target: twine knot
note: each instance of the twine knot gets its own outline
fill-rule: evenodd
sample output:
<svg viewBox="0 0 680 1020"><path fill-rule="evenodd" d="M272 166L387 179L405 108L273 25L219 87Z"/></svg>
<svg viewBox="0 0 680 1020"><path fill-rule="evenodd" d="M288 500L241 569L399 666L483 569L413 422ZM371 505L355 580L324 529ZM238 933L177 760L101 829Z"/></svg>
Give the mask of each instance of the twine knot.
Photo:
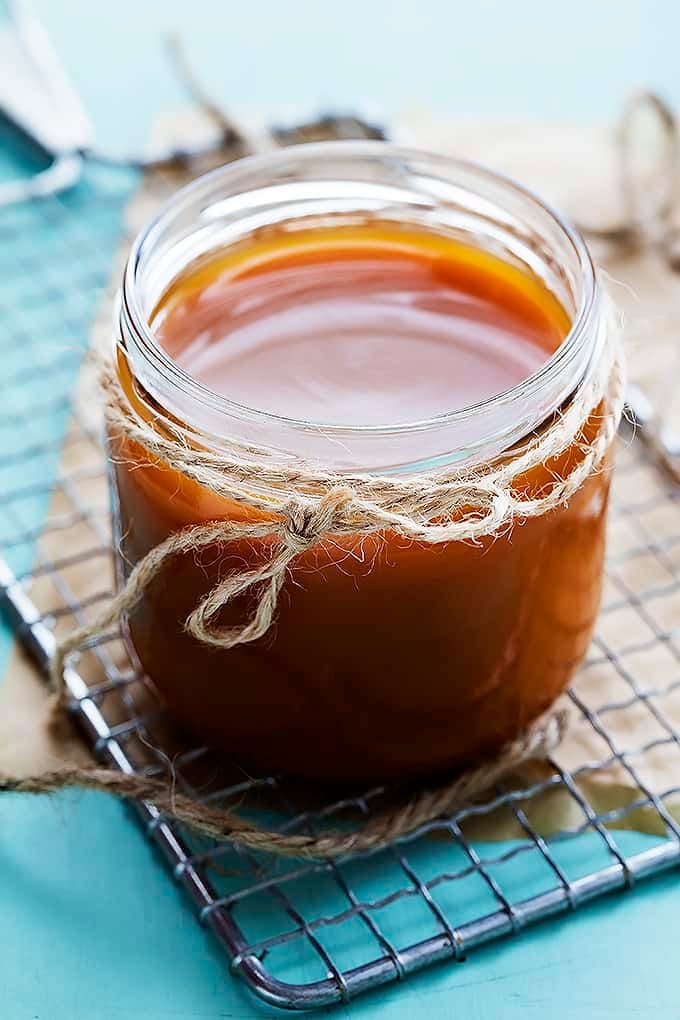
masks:
<svg viewBox="0 0 680 1020"><path fill-rule="evenodd" d="M305 551L317 543L323 536L333 532L340 522L340 514L352 503L353 493L347 488L338 487L330 490L319 502L306 504L296 499L290 500L283 509L284 522L282 529L282 539L292 554L296 555Z"/></svg>

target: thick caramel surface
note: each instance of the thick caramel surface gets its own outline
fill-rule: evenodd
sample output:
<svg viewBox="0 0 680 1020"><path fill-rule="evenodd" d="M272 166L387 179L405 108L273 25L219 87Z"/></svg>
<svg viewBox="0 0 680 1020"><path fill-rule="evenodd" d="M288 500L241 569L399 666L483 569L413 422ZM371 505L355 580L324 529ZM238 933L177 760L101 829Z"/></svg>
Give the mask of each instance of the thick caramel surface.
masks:
<svg viewBox="0 0 680 1020"><path fill-rule="evenodd" d="M469 406L518 384L544 363L569 329L564 310L536 279L493 257L451 239L387 225L336 229L332 231L281 235L232 251L181 277L164 296L151 319L158 341L190 375L239 404L297 420L353 426L388 425L425 420Z"/></svg>

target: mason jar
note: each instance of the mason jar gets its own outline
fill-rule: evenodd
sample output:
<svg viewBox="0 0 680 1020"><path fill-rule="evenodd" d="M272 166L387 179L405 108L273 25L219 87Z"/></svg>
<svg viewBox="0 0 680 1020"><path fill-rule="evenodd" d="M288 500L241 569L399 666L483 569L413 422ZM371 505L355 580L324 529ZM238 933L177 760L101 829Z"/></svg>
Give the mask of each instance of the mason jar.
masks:
<svg viewBox="0 0 680 1020"><path fill-rule="evenodd" d="M452 469L489 471L494 465L512 463L582 395L600 369L613 325L582 237L548 206L516 184L477 165L366 141L309 144L226 165L182 189L135 240L125 269L115 345L115 370L129 414L162 435L180 428L187 448L246 457L266 469L312 464L343 477L432 478ZM419 542L385 529L368 535L328 535L296 556L286 572L271 628L259 639L223 649L203 643L187 632L185 621L206 593L231 572L251 569L270 557L276 538L241 539L175 555L162 566L124 623L131 651L168 711L196 737L230 754L248 769L283 772L322 782L414 777L480 762L526 728L563 690L588 647L601 593L610 456L606 455L567 502L473 541ZM377 221L464 244L532 277L565 312L565 336L543 365L508 390L424 420L384 423L310 421L237 402L189 374L158 341L152 323L159 302L191 269L266 238L370 228ZM215 493L128 437L111 430L109 444L119 582L123 584L133 566L174 532L209 521L277 521L278 494L271 492L271 512ZM574 465L612 411L603 397L568 449L516 478L515 489L536 496ZM236 625L251 613L255 593L247 590L222 608L220 622Z"/></svg>

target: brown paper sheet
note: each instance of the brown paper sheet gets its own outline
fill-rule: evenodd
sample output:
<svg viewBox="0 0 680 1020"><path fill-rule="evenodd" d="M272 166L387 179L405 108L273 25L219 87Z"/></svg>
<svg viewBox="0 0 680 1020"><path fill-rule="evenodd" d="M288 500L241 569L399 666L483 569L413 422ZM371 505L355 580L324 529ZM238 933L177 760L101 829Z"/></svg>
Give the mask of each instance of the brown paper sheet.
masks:
<svg viewBox="0 0 680 1020"><path fill-rule="evenodd" d="M419 110L402 115L392 126L392 136L404 143L478 160L517 178L581 222L601 226L616 222L621 213L615 152L610 131L601 127L530 122L450 122ZM626 318L626 334L632 375L654 399L670 407L669 380L678 375L675 331L680 318L677 280L652 254L619 254L602 250L595 252L611 280L611 289ZM0 694L0 771L23 774L53 767L66 760L86 763L89 755L77 738L59 740L47 733L45 685L18 649L13 655ZM642 797L622 762L616 761L579 781L596 811L612 811ZM541 795L526 806L533 824L542 834L585 823L583 810L562 788ZM621 749L630 751L659 738L660 725L642 703L608 715L606 722ZM592 709L607 703L630 701L631 689L609 665L601 662L579 674L575 687ZM611 757L611 750L585 720L576 718L556 758L566 769ZM657 794L675 786L680 775L680 748L664 744L636 758L636 767L645 786ZM645 690L662 681L666 689L680 673L679 661L663 643L628 663L636 682ZM161 198L183 182L180 175L146 181L128 208L128 227L132 233L147 219ZM95 593L110 583L108 562L89 560L69 571L69 585L81 598ZM649 465L624 475L618 482L619 498L661 494L665 483L654 466ZM161 125L163 140L209 137L213 129L199 114L176 114ZM517 818L506 812L468 825L468 833L479 838L508 838L522 834ZM629 608L602 619L610 645L644 631L644 622ZM111 342L111 297L120 280L124 247L114 259L110 294L103 305L93 331L95 345ZM626 583L639 587L657 582L661 565L651 556L625 561ZM88 540L77 530L43 536L42 554L62 556ZM63 472L101 456L92 444L85 450L80 432L65 441ZM99 414L93 394L92 368L84 365L77 398L82 416L96 426ZM648 807L641 807L614 824L660 833L660 816ZM648 526L658 534L680 529L679 510L668 501ZM100 514L98 527L105 528L106 493L100 479L84 485L81 493ZM616 552L632 547L639 538L618 518L610 529L610 545ZM671 689L663 698L663 712L680 728L680 690ZM667 628L680 625L680 596L674 596L662 606ZM36 603L49 600L45 579L36 581L31 592ZM62 511L62 492L55 496L50 514ZM547 773L538 764L527 773L537 779ZM680 805L668 805L680 820ZM616 596L610 585L604 599ZM624 449L619 456L630 459L632 454Z"/></svg>

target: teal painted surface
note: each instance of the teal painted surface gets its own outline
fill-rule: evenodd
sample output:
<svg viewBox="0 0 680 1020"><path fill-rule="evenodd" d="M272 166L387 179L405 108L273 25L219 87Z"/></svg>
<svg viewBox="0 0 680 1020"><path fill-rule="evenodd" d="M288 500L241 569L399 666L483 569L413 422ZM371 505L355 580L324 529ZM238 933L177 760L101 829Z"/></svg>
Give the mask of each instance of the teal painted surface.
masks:
<svg viewBox="0 0 680 1020"><path fill-rule="evenodd" d="M103 172L89 173L81 186L57 199L0 210L0 324L3 358L3 391L0 412L0 493L10 493L12 498L0 500L0 544L13 571L18 577L32 565L35 536L44 516L49 496L46 484L55 480L61 455L63 434L68 421L70 393L78 374L83 351L87 349L92 319L109 278L111 257L119 233L122 210L129 194L131 174ZM12 178L31 169L26 153L0 138L0 180ZM0 626L0 664L4 662L11 643L7 629ZM66 513L74 509L65 504L60 511Z"/></svg>
<svg viewBox="0 0 680 1020"><path fill-rule="evenodd" d="M2 932L0 967L0 998L3 1020L78 1020L95 1016L99 1020L210 1020L260 1017L267 1014L229 974L209 935L197 926L192 914L121 806L98 795L71 795L33 803L18 798L2 803L0 849L0 893ZM680 902L676 877L662 877L626 896L616 896L575 914L473 954L464 965L440 965L410 979L406 984L361 998L336 1014L366 1020L379 1016L511 1020L529 1017L569 1020L606 1017L669 1018L680 1016L677 964L677 915ZM646 845L646 838L631 836L628 843Z"/></svg>
<svg viewBox="0 0 680 1020"><path fill-rule="evenodd" d="M342 4L256 0L246 3L118 0L117 4L44 0L36 4L86 101L102 142L124 145L142 144L155 112L182 99L163 59L159 31L179 28L202 75L218 96L236 106L273 104L351 106L359 102L389 109L417 100L455 111L612 117L629 88L644 81L680 99L676 45L680 16L671 3L574 1L567 7L525 1L513 3L346 1ZM224 961L121 806L100 796L70 794L41 801L9 796L0 800L0 1016L5 1020L58 1020L138 1018L146 1020L263 1016L263 1012L227 974ZM472 955L464 966L441 966L386 991L357 1001L336 1014L367 1018L379 1015L480 1018L680 1017L679 929L680 884L671 874L644 886L631 895L615 897ZM535 891L548 881L534 854L515 857L498 875L509 890ZM560 850L569 875L585 872L598 849L590 836ZM110 245L124 192L115 195L101 231L101 258ZM20 272L0 279L0 304L13 301L26 280ZM383 921L396 932L414 920L411 905L398 905ZM43 253L58 274L59 259L48 224L41 227ZM477 886L464 901L470 916L490 901ZM620 838L628 853L649 846L649 838L628 833ZM287 963L289 979L298 979L312 965L302 957ZM97 284L76 312L82 325L96 303ZM30 541L14 552L17 571L30 563ZM45 505L39 500L23 509L39 524ZM64 423L59 411L49 423L55 441ZM274 919L264 909L257 920L262 933ZM300 905L311 909L310 890L297 890ZM83 204L79 223L98 232ZM39 470L54 471L55 457L49 453ZM14 485L18 465L11 465L4 480ZM499 854L498 846L477 848L485 856ZM16 167L6 160L0 174L7 177ZM30 423L16 441L30 441ZM5 655L9 643L3 633L0 654ZM40 382L49 394L50 376Z"/></svg>
<svg viewBox="0 0 680 1020"><path fill-rule="evenodd" d="M234 105L321 104L348 106L363 102L389 108L423 102L446 111L599 117L615 116L629 90L645 83L680 99L680 78L677 72L677 36L680 14L672 0L575 0L560 4L529 0L418 0L217 0L119 0L115 3L93 3L88 0L39 0L38 6L87 103L101 137L121 144L144 139L154 111L181 98L164 55L161 35L179 31L202 78L220 100Z"/></svg>

